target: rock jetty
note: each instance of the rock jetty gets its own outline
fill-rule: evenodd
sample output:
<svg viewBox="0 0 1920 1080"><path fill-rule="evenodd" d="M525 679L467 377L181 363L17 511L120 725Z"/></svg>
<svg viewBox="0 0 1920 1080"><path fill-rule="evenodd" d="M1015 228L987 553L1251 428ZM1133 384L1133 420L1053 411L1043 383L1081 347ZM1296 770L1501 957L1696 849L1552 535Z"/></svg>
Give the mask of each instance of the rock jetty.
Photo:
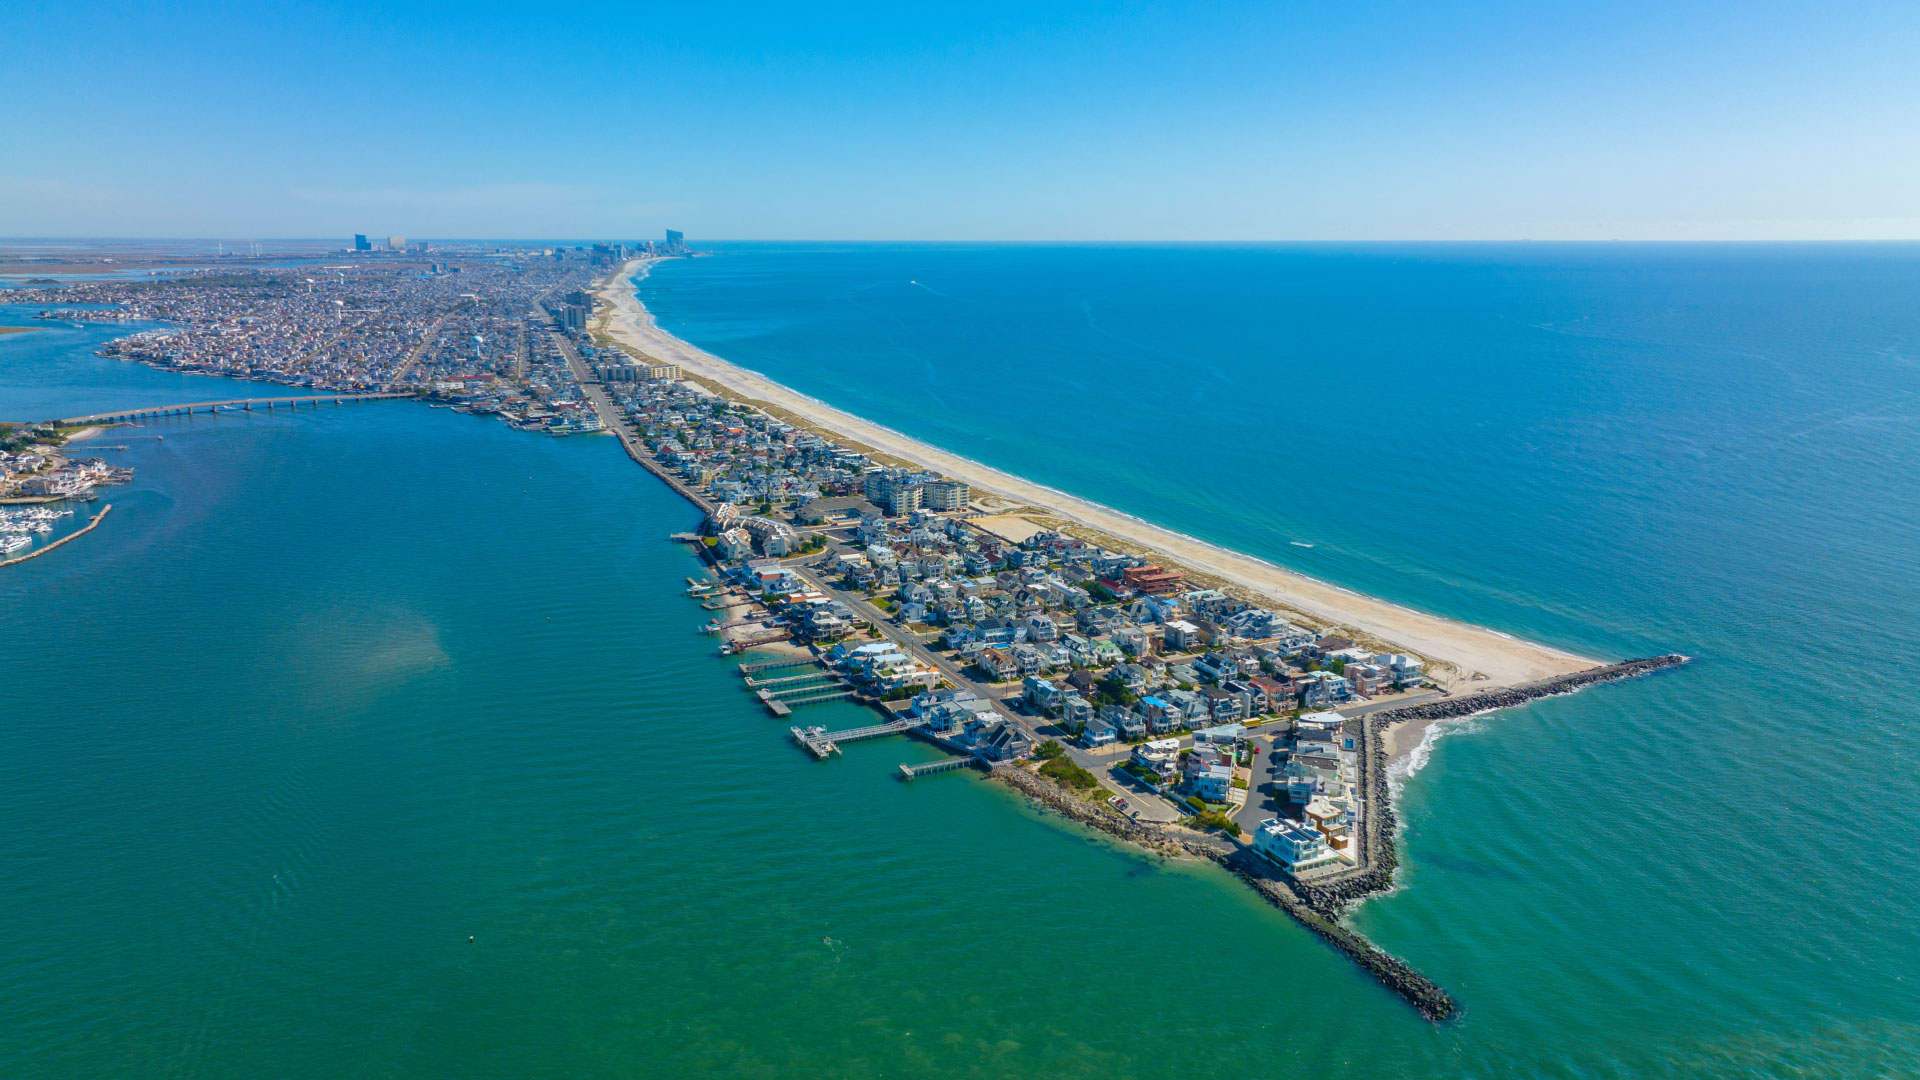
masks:
<svg viewBox="0 0 1920 1080"><path fill-rule="evenodd" d="M1287 880L1248 849L1217 836L1197 834L1187 837L1110 813L1049 779L1017 765L997 765L988 776L1067 818L1166 857L1204 858L1218 863L1280 909L1344 954L1429 1020L1439 1022L1457 1018L1461 1007L1444 989L1342 923L1343 916L1357 902L1391 887L1397 860L1395 834L1397 821L1386 778L1387 756L1380 733L1399 722L1465 717L1522 705L1539 698L1571 693L1591 684L1635 677L1689 662L1688 656L1670 654L1605 666L1542 681L1383 711L1359 721L1362 744L1361 789L1367 811L1362 837L1362 869L1304 884Z"/></svg>
<svg viewBox="0 0 1920 1080"><path fill-rule="evenodd" d="M1631 660L1536 682L1422 703L1372 714L1361 721L1361 798L1367 808L1361 837L1361 869L1293 887L1310 909L1329 919L1340 919L1350 907L1373 895L1391 889L1397 864L1397 811L1390 796L1386 770L1389 762L1382 735L1387 728L1405 722L1461 718L1518 706L1540 698L1573 693L1589 685L1636 677L1687 663L1691 658L1678 654Z"/></svg>

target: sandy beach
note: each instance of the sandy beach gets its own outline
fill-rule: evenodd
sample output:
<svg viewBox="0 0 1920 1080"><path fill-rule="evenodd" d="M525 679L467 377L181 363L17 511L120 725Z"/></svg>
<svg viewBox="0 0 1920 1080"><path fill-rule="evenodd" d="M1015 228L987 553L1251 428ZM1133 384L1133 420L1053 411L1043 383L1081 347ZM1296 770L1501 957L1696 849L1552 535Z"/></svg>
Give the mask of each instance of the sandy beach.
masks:
<svg viewBox="0 0 1920 1080"><path fill-rule="evenodd" d="M597 291L608 307L595 326L617 343L661 362L679 364L688 375L715 385L748 402L768 406L872 450L964 481L973 487L977 502L983 494L1078 527L1113 547L1150 554L1164 565L1217 581L1268 606L1296 614L1313 627L1346 631L1358 640L1415 654L1430 661L1430 675L1452 693L1518 684L1598 666L1601 662L1465 623L1428 614L1322 582L1243 553L1231 551L946 451L839 409L720 358L660 330L628 284L655 260L632 260Z"/></svg>

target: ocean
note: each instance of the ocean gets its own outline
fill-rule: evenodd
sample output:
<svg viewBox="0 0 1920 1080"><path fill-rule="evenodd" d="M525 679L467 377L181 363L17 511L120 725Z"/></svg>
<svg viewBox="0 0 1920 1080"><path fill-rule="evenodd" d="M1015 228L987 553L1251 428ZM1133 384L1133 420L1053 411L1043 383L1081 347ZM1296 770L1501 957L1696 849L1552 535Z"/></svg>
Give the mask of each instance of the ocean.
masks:
<svg viewBox="0 0 1920 1080"><path fill-rule="evenodd" d="M549 438L405 402L147 422L101 454L138 470L100 530L0 577L0 1074L23 1077L472 1076L1891 1076L1920 1061L1920 793L1915 748L1920 540L1920 249L1912 246L715 246L713 257L661 263L638 289L667 330L824 400L988 463L1369 593L1605 658L1685 651L1696 665L1459 724L1404 784L1403 887L1360 908L1353 923L1459 998L1463 1019L1433 1026L1223 873L1153 860L1045 817L965 773L901 785L893 768L933 753L899 739L859 744L826 764L796 752L694 629L707 615L680 593L693 560L664 539L696 516L603 437ZM91 356L106 329L0 336L0 418L215 397L197 380Z"/></svg>

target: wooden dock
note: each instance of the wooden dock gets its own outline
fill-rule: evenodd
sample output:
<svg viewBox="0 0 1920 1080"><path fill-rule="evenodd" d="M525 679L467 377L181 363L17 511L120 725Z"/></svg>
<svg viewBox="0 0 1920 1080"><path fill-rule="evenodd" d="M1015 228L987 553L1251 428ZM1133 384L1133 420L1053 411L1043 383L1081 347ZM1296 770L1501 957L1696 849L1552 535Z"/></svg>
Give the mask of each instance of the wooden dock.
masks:
<svg viewBox="0 0 1920 1080"><path fill-rule="evenodd" d="M902 733L914 726L915 720L900 720L889 723L835 732L830 732L821 727L800 728L795 726L790 730L795 741L807 749L820 760L840 751L840 746L845 743Z"/></svg>
<svg viewBox="0 0 1920 1080"><path fill-rule="evenodd" d="M808 681L841 680L842 677L831 671L822 670L818 672L767 679L757 680L751 677L745 677L744 682L750 688L760 688Z"/></svg>
<svg viewBox="0 0 1920 1080"><path fill-rule="evenodd" d="M857 692L851 689L841 689L809 696L776 698L780 702L790 708L802 705L816 704L854 697Z"/></svg>
<svg viewBox="0 0 1920 1080"><path fill-rule="evenodd" d="M756 692L757 697L777 717L786 716L797 706L816 704L853 697L857 692L850 688L829 685L825 686L810 686L794 688L784 692L787 696L783 696L782 692L763 689Z"/></svg>
<svg viewBox="0 0 1920 1080"><path fill-rule="evenodd" d="M764 671L818 664L818 660L811 656L806 656L739 665L738 671L744 676L752 675Z"/></svg>
<svg viewBox="0 0 1920 1080"><path fill-rule="evenodd" d="M928 763L914 764L901 764L899 768L903 781L909 781L928 775L976 766L977 759L969 757L955 757Z"/></svg>
<svg viewBox="0 0 1920 1080"><path fill-rule="evenodd" d="M770 622L778 622L780 618L762 609L758 614L748 616L721 623L709 622L701 627L701 632L709 635L722 633L724 631L752 625L763 625Z"/></svg>

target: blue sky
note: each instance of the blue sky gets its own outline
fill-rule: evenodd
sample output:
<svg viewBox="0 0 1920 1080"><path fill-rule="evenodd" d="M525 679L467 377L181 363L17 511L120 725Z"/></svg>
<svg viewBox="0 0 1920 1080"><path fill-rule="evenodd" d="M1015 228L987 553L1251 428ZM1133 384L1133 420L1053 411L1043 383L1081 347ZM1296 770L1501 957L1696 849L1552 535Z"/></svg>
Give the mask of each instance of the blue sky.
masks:
<svg viewBox="0 0 1920 1080"><path fill-rule="evenodd" d="M1920 4L1435 4L1322 2L1052 5L415 4L10 3L0 10L0 235L275 237L397 233L422 237L634 237L677 226L694 238L1114 240L1920 238Z"/></svg>

